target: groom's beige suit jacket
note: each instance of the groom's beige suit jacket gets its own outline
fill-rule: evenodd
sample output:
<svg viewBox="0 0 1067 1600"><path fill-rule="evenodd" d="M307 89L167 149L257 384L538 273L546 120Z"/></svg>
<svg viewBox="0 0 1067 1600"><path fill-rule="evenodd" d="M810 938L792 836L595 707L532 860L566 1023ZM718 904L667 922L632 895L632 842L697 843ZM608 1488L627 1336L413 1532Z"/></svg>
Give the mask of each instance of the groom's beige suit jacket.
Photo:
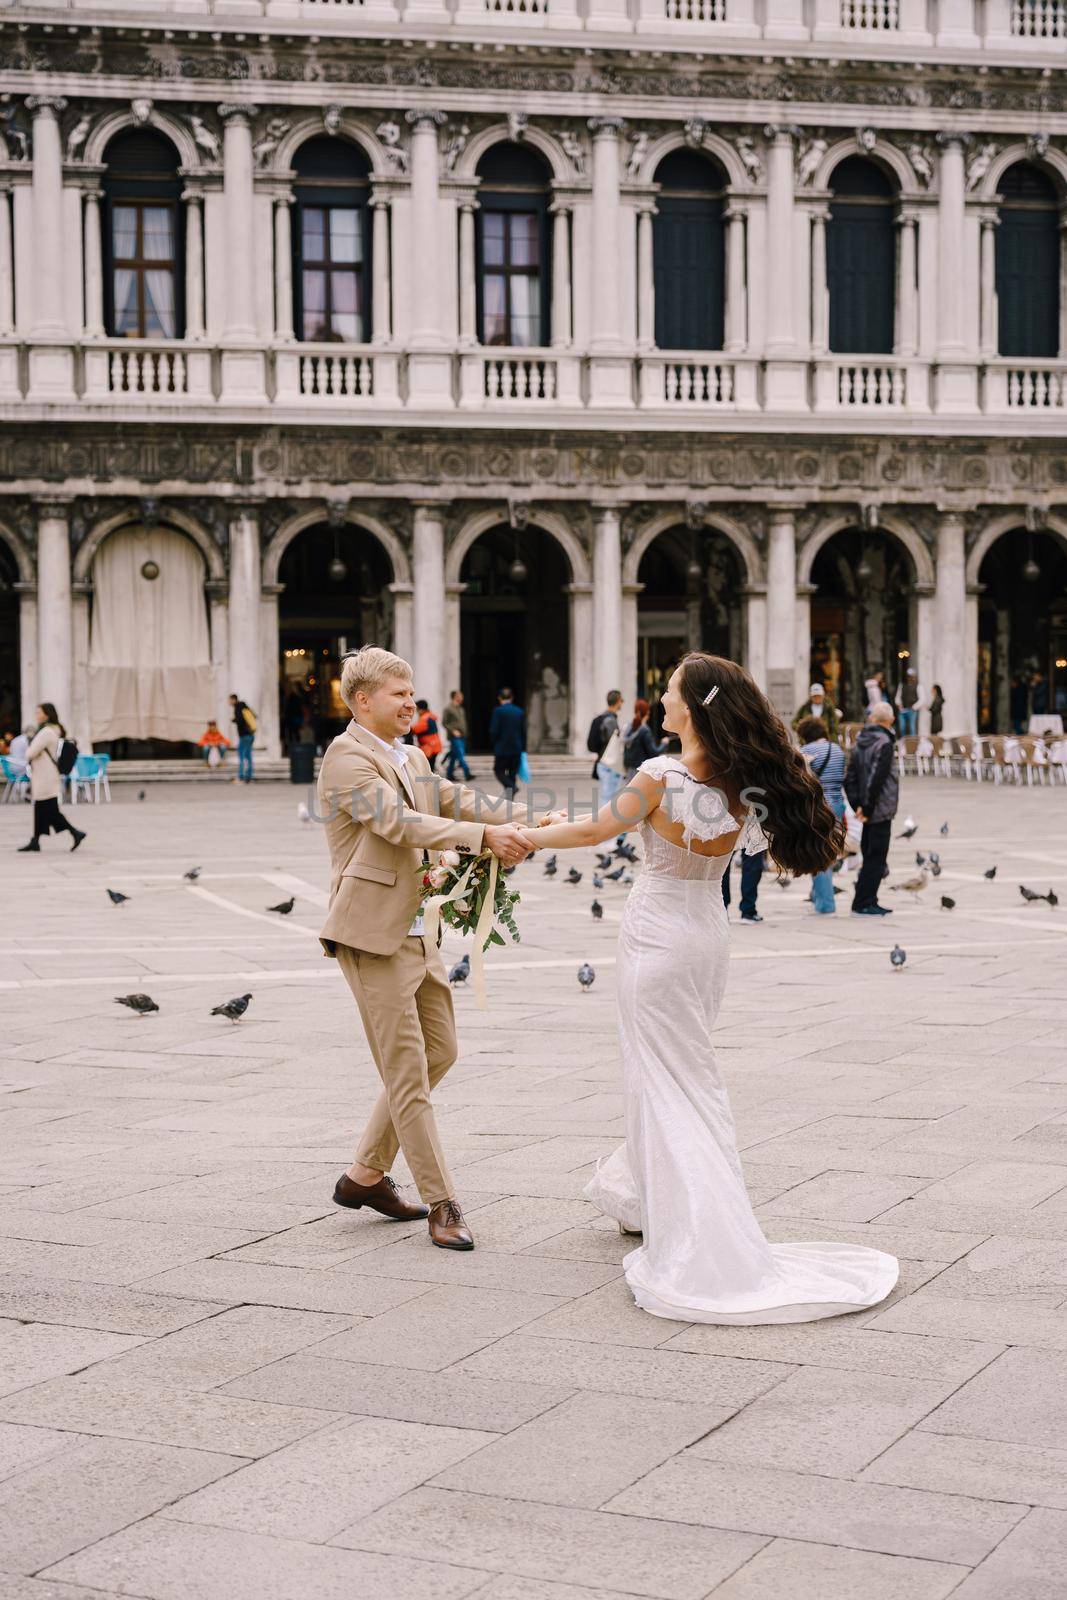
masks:
<svg viewBox="0 0 1067 1600"><path fill-rule="evenodd" d="M496 801L434 774L418 746L405 746L408 760L401 770L375 738L353 720L330 744L322 761L317 787L319 816L324 818L332 868L329 911L320 936L328 956L338 944L380 955L394 955L408 934L421 896L419 872L424 850L464 848L477 852L483 848L484 822L506 821L506 796Z"/></svg>

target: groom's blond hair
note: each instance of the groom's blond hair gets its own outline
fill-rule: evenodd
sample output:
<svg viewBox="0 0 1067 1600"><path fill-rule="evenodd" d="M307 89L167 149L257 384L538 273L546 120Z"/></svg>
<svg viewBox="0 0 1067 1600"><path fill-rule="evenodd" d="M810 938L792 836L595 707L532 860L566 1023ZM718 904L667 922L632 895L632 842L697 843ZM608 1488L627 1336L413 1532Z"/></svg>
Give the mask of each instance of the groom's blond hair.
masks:
<svg viewBox="0 0 1067 1600"><path fill-rule="evenodd" d="M355 696L360 691L370 694L390 678L399 677L410 681L413 677L411 665L394 653L377 646L365 646L343 658L340 685L341 696L350 710L355 710Z"/></svg>

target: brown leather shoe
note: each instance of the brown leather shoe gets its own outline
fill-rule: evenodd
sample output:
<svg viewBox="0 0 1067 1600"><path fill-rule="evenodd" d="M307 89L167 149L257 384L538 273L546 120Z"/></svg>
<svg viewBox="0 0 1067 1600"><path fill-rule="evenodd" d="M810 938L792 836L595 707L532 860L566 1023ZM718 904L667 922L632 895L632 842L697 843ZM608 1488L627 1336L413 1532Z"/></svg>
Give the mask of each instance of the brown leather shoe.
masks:
<svg viewBox="0 0 1067 1600"><path fill-rule="evenodd" d="M459 1206L452 1200L444 1200L429 1210L429 1234L432 1243L438 1247L457 1250L470 1250L474 1248L473 1236L465 1223Z"/></svg>
<svg viewBox="0 0 1067 1600"><path fill-rule="evenodd" d="M338 1179L333 1196L334 1204L357 1210L365 1206L393 1220L418 1220L428 1215L430 1209L423 1204L406 1202L400 1195L392 1179L386 1174L373 1185L359 1185L344 1174Z"/></svg>

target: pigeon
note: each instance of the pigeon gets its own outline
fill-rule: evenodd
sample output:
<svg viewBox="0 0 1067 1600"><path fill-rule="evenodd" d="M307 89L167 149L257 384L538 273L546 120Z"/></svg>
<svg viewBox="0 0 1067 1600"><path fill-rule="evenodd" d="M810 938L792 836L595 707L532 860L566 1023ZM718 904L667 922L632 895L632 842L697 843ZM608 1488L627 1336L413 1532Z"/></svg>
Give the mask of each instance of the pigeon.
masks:
<svg viewBox="0 0 1067 1600"><path fill-rule="evenodd" d="M609 853L598 852L596 857L597 865L601 872L607 871L611 867L614 857Z"/></svg>
<svg viewBox="0 0 1067 1600"><path fill-rule="evenodd" d="M929 876L923 869L918 875L891 886L893 891L905 891L915 895L920 894L928 884Z"/></svg>
<svg viewBox="0 0 1067 1600"><path fill-rule="evenodd" d="M1052 909L1059 905L1059 898L1051 887L1047 894L1044 898Z"/></svg>
<svg viewBox="0 0 1067 1600"><path fill-rule="evenodd" d="M297 815L299 820L303 823L309 823L311 820L310 811L305 801L299 801L297 809Z"/></svg>
<svg viewBox="0 0 1067 1600"><path fill-rule="evenodd" d="M632 863L636 863L638 858L635 848L627 842L617 843L613 853L616 858Z"/></svg>
<svg viewBox="0 0 1067 1600"><path fill-rule="evenodd" d="M997 870L997 866L995 865L990 868L985 870L983 874L985 879L991 881L995 878Z"/></svg>
<svg viewBox="0 0 1067 1600"><path fill-rule="evenodd" d="M1025 901L1032 902L1044 899L1041 895L1025 886L1019 885L1020 892Z"/></svg>
<svg viewBox="0 0 1067 1600"><path fill-rule="evenodd" d="M295 896L289 898L289 900L267 908L268 911L284 916L289 915L293 909L295 904Z"/></svg>
<svg viewBox="0 0 1067 1600"><path fill-rule="evenodd" d="M142 789L138 791L137 798L139 802L143 802L146 797L146 791Z"/></svg>
<svg viewBox="0 0 1067 1600"><path fill-rule="evenodd" d="M949 824L946 820L940 827L939 831L942 836L947 836L949 832Z"/></svg>
<svg viewBox="0 0 1067 1600"><path fill-rule="evenodd" d="M554 854L545 862L544 869L544 875L551 877L556 875L558 869L557 864L557 859Z"/></svg>
<svg viewBox="0 0 1067 1600"><path fill-rule="evenodd" d="M891 962L894 969L898 971L902 969L906 960L906 952L901 946L895 945L890 955Z"/></svg>
<svg viewBox="0 0 1067 1600"><path fill-rule="evenodd" d="M600 872L594 871L592 875L592 883L594 888L598 890L603 889L604 879Z"/></svg>
<svg viewBox="0 0 1067 1600"><path fill-rule="evenodd" d="M614 871L605 873L605 879L608 881L619 881L622 877L626 870L625 865L621 865Z"/></svg>
<svg viewBox="0 0 1067 1600"><path fill-rule="evenodd" d="M113 905L119 905L128 901L130 897L109 887L106 891Z"/></svg>
<svg viewBox="0 0 1067 1600"><path fill-rule="evenodd" d="M927 859L931 864L940 865L940 857L939 852L934 851L930 851Z"/></svg>
<svg viewBox="0 0 1067 1600"><path fill-rule="evenodd" d="M623 886L631 886L635 880L633 874L629 872L624 872L621 882Z"/></svg>
<svg viewBox="0 0 1067 1600"><path fill-rule="evenodd" d="M947 895L942 895L940 899L941 908L950 911L955 908L956 902L953 898Z"/></svg>
<svg viewBox="0 0 1067 1600"><path fill-rule="evenodd" d="M115 1002L124 1005L140 1015L146 1015L152 1012L158 1012L160 1008L154 1000L146 994L136 993L125 996L115 997Z"/></svg>
<svg viewBox="0 0 1067 1600"><path fill-rule="evenodd" d="M928 858L921 853L917 851L915 857L916 865L921 868L926 864ZM929 859L933 859L932 854Z"/></svg>
<svg viewBox="0 0 1067 1600"><path fill-rule="evenodd" d="M465 953L459 961L449 970L448 980L451 985L466 983L470 973L470 953Z"/></svg>
<svg viewBox="0 0 1067 1600"><path fill-rule="evenodd" d="M501 867L502 875L507 876L511 876L516 869L514 865Z"/></svg>
<svg viewBox="0 0 1067 1600"><path fill-rule="evenodd" d="M778 887L783 890L789 890L792 886L792 880L784 875L779 875L775 880Z"/></svg>
<svg viewBox="0 0 1067 1600"><path fill-rule="evenodd" d="M249 992L212 1009L211 1015L223 1015L234 1023L238 1022L244 1014L252 997Z"/></svg>
<svg viewBox="0 0 1067 1600"><path fill-rule="evenodd" d="M930 859L930 871L933 877L940 877L942 870L939 860Z"/></svg>
<svg viewBox="0 0 1067 1600"><path fill-rule="evenodd" d="M592 914L595 920L601 920L603 916L603 907L598 900L594 899L591 905Z"/></svg>
<svg viewBox="0 0 1067 1600"><path fill-rule="evenodd" d="M595 979L595 971L589 963L584 962L579 969L578 974L578 980L583 992L587 992L592 985Z"/></svg>
<svg viewBox="0 0 1067 1600"><path fill-rule="evenodd" d="M582 874L579 870L572 866L569 870L566 881L571 884L576 885L581 882Z"/></svg>
<svg viewBox="0 0 1067 1600"><path fill-rule="evenodd" d="M191 882L195 882L200 877L202 869L200 866L195 866L186 871L183 875L184 879Z"/></svg>
<svg viewBox="0 0 1067 1600"><path fill-rule="evenodd" d="M904 821L902 831L896 836L900 839L910 839L918 830L918 825L910 815Z"/></svg>

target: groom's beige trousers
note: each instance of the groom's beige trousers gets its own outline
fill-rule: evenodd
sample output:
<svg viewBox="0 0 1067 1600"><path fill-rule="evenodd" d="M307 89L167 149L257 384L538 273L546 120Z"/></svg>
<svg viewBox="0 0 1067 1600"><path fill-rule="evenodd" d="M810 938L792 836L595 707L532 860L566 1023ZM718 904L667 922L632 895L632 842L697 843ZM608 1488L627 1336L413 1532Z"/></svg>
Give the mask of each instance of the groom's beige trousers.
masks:
<svg viewBox="0 0 1067 1600"><path fill-rule="evenodd" d="M458 1052L452 998L442 959L436 945L426 938L408 935L393 955L381 955L337 944L336 957L357 1002L373 1057L384 1086L357 1147L355 1161L388 1174L401 1148L423 1203L432 1206L455 1195L443 1154L429 1094L455 1060Z"/></svg>

